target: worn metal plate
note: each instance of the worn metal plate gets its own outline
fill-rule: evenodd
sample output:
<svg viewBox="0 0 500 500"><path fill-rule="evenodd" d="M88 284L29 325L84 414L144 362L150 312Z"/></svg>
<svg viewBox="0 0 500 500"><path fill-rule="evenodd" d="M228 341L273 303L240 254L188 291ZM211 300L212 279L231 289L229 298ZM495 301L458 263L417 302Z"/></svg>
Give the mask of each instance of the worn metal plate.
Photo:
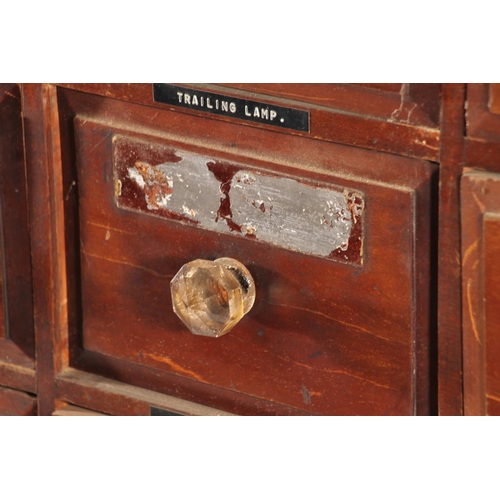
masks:
<svg viewBox="0 0 500 500"><path fill-rule="evenodd" d="M230 117L288 129L309 132L309 112L301 110L224 95L167 84L158 83L153 85L153 101L208 113Z"/></svg>
<svg viewBox="0 0 500 500"><path fill-rule="evenodd" d="M365 204L362 193L336 186L321 186L310 184L303 180L270 174L244 165L225 162L206 156L168 148L155 144L132 141L128 138L115 136L113 140L114 146L114 161L115 193L117 205L122 208L136 210L210 230L249 238L295 251L357 264L362 264L362 221Z"/></svg>

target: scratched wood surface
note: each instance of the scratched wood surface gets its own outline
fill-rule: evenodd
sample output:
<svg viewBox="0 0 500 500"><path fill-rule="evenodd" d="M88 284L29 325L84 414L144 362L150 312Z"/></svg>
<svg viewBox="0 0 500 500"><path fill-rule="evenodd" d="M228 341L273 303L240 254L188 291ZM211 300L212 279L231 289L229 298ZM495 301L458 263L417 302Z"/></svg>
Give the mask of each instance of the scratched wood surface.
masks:
<svg viewBox="0 0 500 500"><path fill-rule="evenodd" d="M464 393L465 415L500 415L500 345L498 334L500 327L500 268L498 256L500 251L500 178L498 174L475 171L471 171L464 176L462 182L462 234L463 266L462 283L464 339Z"/></svg>
<svg viewBox="0 0 500 500"><path fill-rule="evenodd" d="M0 245L0 384L7 384L16 388L30 390L34 388L34 340L30 252L26 183L20 86L16 84L0 84Z"/></svg>
<svg viewBox="0 0 500 500"><path fill-rule="evenodd" d="M437 112L435 108L439 105L439 88L432 87L428 92L423 88L416 92L410 85L410 92L402 101L400 92L389 92L375 88L353 89L358 96L347 95L357 103L348 112L343 109L346 102L345 88L339 93L334 92L335 102L327 101L332 107L321 105L323 97L312 103L303 102L294 95L280 97L280 92L275 92L277 96L271 96L269 92L260 94L220 85L190 84L191 89L200 89L245 98L301 109L309 109L311 116L310 120L311 126L310 133L291 131L285 133L328 141L434 161L438 160L439 146L439 130L434 125L430 126L427 120L425 125L411 123L412 116L418 116L420 111L422 116L433 116L432 121L437 121ZM178 112L194 116L206 116L206 114L195 110L180 109L153 101L151 84L63 84L67 87L112 98L134 102L154 107L156 112L163 109L174 109ZM380 102L384 103L383 119L378 111L373 117L369 114L373 102L380 108ZM217 115L214 119L230 123L241 123L239 119ZM273 130L272 126L244 122L247 127ZM394 114L394 119L388 119Z"/></svg>
<svg viewBox="0 0 500 500"><path fill-rule="evenodd" d="M376 117L393 122L438 128L439 123L440 84L384 84L374 85L352 84L281 84L277 83L269 84L234 84L225 84L229 87L265 94L273 95L334 108L359 114Z"/></svg>
<svg viewBox="0 0 500 500"><path fill-rule="evenodd" d="M231 414L220 410L149 390L139 388L131 384L122 383L112 379L74 369L68 368L58 376L57 385L58 397L62 400L87 408L94 409L112 415L126 415L149 416L151 412L151 406L187 416L227 416Z"/></svg>
<svg viewBox="0 0 500 500"><path fill-rule="evenodd" d="M11 388L0 387L0 416L33 416L37 414L37 403L36 398L32 395L10 389Z"/></svg>
<svg viewBox="0 0 500 500"><path fill-rule="evenodd" d="M292 135L173 112L67 90L59 90L62 172L59 195L64 199L67 258L68 296L78 298L67 316L75 318L75 329L69 328L69 365L153 390L182 397L228 411L245 414L408 414L429 412L429 287L431 177L435 167L430 163L316 141ZM230 235L218 234L144 214L122 210L116 206L113 173L113 136L117 135L218 156L226 162L237 161L262 169L360 190L366 197L364 266L332 262ZM249 268L257 282L257 302L249 315L229 334L219 339L200 338L188 333L171 310L169 281L182 264L195 258L216 258L224 255L236 258Z"/></svg>

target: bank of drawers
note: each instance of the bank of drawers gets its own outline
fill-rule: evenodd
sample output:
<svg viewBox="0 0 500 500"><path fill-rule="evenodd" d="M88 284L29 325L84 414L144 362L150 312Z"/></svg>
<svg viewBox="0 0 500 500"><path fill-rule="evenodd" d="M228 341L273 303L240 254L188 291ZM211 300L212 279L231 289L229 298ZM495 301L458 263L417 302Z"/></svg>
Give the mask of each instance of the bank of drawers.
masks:
<svg viewBox="0 0 500 500"><path fill-rule="evenodd" d="M239 414L425 414L430 411L429 374L432 202L436 165L429 161L317 139L320 115L309 104L294 102L292 107L310 112L312 135L216 117L151 102L151 86L139 86L129 91L117 85L114 97L63 87L52 88L52 106L57 106L57 127L52 123L52 142L61 148L47 175L58 178L57 199L63 213L59 245L64 254L66 296L59 297L68 307L67 337L59 343L61 366L56 374L56 400L108 413L148 414L154 406L182 414L224 413ZM172 311L170 281L182 265L195 259L236 258L250 270L256 283L256 305L231 332L219 339L192 335ZM305 196L304 209L297 198L284 205L280 194L268 203L267 212L281 208L288 235L262 237L259 231L241 230L243 220L253 220L266 209L254 198L238 208L242 220L236 223L236 188L227 189L236 172L243 172L260 181L263 188L286 192L292 186ZM149 187L137 178L137 165L146 165L150 172L205 172L207 181L200 191L213 194L200 197L198 207L186 207L186 214L150 202L160 191L165 197L180 192L180 178L170 185L165 173L162 189ZM308 202L320 194L345 203L350 232L342 245L334 241L329 252L319 247L324 221L301 222L300 211L313 210ZM327 223L334 227L342 213L333 211ZM304 235L292 245L290 233L300 229ZM259 96L265 102L272 103L272 97ZM239 97L257 97L239 92ZM280 106L292 105L281 99Z"/></svg>

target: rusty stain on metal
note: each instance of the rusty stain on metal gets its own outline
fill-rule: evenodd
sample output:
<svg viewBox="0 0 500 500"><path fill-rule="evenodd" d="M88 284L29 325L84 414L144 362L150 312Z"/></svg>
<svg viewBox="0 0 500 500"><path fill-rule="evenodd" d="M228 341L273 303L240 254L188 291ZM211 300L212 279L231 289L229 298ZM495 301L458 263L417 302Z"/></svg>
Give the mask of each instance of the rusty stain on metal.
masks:
<svg viewBox="0 0 500 500"><path fill-rule="evenodd" d="M363 245L363 233L362 220L365 208L364 196L356 191L329 185L315 185L305 181L270 173L201 155L131 140L124 137L114 137L114 155L115 196L118 207L140 211L222 233L230 233L279 246L290 250L362 265Z"/></svg>

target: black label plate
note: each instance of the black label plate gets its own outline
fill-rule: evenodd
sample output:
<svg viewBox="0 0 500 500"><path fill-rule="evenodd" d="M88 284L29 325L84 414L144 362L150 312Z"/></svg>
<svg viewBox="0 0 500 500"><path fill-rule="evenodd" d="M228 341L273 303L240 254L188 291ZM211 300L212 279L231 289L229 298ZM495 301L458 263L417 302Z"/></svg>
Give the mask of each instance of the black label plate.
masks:
<svg viewBox="0 0 500 500"><path fill-rule="evenodd" d="M150 406L150 416L183 416L182 414L174 412L160 408L152 406Z"/></svg>
<svg viewBox="0 0 500 500"><path fill-rule="evenodd" d="M253 122L306 132L310 132L309 112L256 101L248 100L220 94L186 88L169 84L155 83L153 87L153 100L157 102L204 112L241 119Z"/></svg>

